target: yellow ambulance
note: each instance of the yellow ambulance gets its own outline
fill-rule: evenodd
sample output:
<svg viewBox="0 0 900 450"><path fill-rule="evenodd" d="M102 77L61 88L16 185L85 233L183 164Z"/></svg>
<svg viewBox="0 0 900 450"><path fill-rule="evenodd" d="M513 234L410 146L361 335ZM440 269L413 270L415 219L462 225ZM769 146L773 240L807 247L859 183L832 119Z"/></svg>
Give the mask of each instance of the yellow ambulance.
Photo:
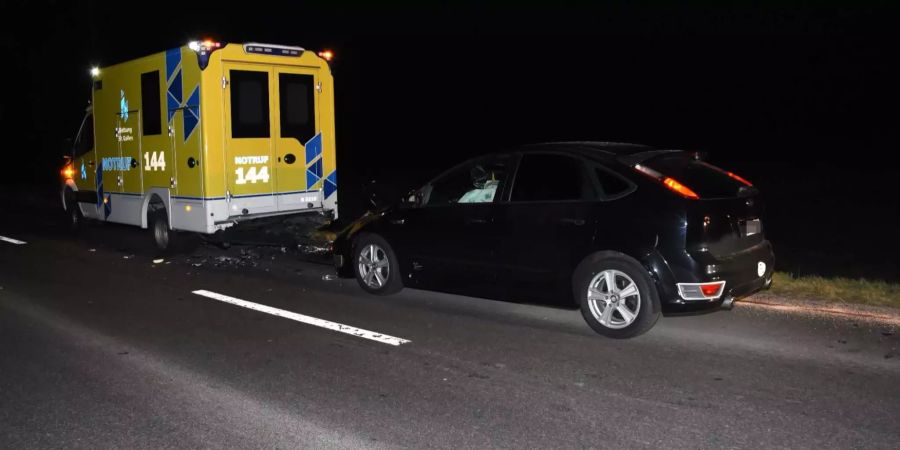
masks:
<svg viewBox="0 0 900 450"><path fill-rule="evenodd" d="M167 250L176 230L211 234L246 220L280 215L313 212L337 218L337 198L333 82L329 66L330 52L318 54L299 47L254 43L238 44L196 40L184 46L112 66L92 69L92 99L63 171L62 201L74 226L86 218L150 228L158 248Z"/></svg>

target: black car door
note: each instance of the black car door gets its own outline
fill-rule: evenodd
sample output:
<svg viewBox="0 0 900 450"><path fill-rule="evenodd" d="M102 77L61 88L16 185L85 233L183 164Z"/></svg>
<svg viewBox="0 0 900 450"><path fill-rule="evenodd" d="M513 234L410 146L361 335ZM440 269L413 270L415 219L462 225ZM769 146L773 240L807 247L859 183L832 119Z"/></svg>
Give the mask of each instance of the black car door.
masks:
<svg viewBox="0 0 900 450"><path fill-rule="evenodd" d="M509 226L509 234L500 249L505 279L511 300L554 299L564 300L571 297L570 278L574 266L581 255L593 245L598 195L596 183L582 160L566 154L548 153L525 153L516 172L504 220Z"/></svg>
<svg viewBox="0 0 900 450"><path fill-rule="evenodd" d="M495 202L501 197L506 185L510 155L493 155L465 163L444 174L423 188L421 205L406 211L404 216L392 220L403 221L404 247L411 269L407 284L412 286L477 296L494 297L501 295L498 282L497 253L500 240L505 234L502 221L497 219L499 205Z"/></svg>

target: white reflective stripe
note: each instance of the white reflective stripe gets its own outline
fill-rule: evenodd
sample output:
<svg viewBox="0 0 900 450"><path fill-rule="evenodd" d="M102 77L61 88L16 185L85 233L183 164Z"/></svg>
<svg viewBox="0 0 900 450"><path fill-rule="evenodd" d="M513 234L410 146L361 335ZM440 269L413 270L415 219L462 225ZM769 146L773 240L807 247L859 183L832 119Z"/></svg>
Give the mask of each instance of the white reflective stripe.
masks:
<svg viewBox="0 0 900 450"><path fill-rule="evenodd" d="M217 300L250 309L303 323L320 327L358 337L396 346L412 342L408 340L325 320L243 300L236 298L204 290L195 290L194 294Z"/></svg>
<svg viewBox="0 0 900 450"><path fill-rule="evenodd" d="M0 236L0 241L4 241L12 244L21 245L26 244L26 242L2 236Z"/></svg>

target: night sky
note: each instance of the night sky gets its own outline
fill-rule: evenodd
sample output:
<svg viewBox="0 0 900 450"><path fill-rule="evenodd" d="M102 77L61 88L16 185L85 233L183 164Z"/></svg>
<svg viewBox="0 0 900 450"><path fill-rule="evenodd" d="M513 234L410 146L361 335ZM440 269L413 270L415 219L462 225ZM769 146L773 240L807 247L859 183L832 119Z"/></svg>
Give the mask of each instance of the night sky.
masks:
<svg viewBox="0 0 900 450"><path fill-rule="evenodd" d="M225 2L202 2L202 7L179 6L175 15L166 9L170 2L135 9L124 2L6 1L2 7L6 86L0 113L8 146L4 150L4 183L52 187L57 181L64 139L73 135L89 98L89 66L115 63L209 37L225 42L265 42L334 50L341 212L355 215L362 209L358 186L372 177L400 192L467 157L531 142L558 140L624 141L709 152L709 160L744 175L762 189L769 206L769 233L784 271L900 278L896 163L888 162L898 148L897 6L892 2L791 6L779 1L760 6L674 6L646 3L641 6L568 7L466 6L427 9L414 3L333 8L306 2L267 3L255 1L239 11Z"/></svg>

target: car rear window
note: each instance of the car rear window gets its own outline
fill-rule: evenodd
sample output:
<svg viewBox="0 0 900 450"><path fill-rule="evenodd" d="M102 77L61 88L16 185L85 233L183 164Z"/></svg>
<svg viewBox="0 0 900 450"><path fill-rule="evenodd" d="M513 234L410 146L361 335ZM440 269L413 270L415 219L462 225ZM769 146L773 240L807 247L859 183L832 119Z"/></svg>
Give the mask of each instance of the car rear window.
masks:
<svg viewBox="0 0 900 450"><path fill-rule="evenodd" d="M673 155L662 155L644 162L641 164L661 173L662 175L670 177L694 191L701 198L718 198L737 197L744 185L738 181L728 176L726 172L705 162L694 159L687 155L677 154Z"/></svg>

